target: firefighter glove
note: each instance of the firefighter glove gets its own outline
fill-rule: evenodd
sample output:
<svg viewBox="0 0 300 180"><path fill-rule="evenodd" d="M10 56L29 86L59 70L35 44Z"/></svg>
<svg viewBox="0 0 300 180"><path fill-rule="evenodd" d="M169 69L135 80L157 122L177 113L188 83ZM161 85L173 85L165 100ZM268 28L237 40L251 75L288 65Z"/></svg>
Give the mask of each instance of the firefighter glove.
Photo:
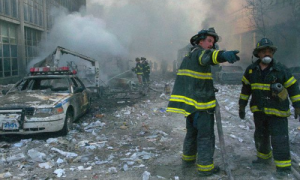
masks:
<svg viewBox="0 0 300 180"><path fill-rule="evenodd" d="M300 119L300 108L298 107L299 108L295 108L295 111L294 116L296 120L299 116Z"/></svg>
<svg viewBox="0 0 300 180"><path fill-rule="evenodd" d="M134 72L135 70L134 66L131 70Z"/></svg>
<svg viewBox="0 0 300 180"><path fill-rule="evenodd" d="M221 56L223 59L232 64L235 62L240 60L240 57L235 54L237 54L240 52L237 50L233 50L235 51L224 51Z"/></svg>
<svg viewBox="0 0 300 180"><path fill-rule="evenodd" d="M245 106L241 105L239 107L239 116L241 119L245 119Z"/></svg>

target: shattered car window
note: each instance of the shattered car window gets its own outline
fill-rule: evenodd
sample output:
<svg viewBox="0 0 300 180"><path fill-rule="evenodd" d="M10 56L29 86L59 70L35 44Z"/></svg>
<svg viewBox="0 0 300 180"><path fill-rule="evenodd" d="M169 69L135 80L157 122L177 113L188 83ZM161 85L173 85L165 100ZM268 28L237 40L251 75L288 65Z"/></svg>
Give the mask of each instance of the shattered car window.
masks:
<svg viewBox="0 0 300 180"><path fill-rule="evenodd" d="M43 90L51 92L58 92L63 93L63 92L67 93L71 92L69 90L69 83L68 79L64 78L28 78L18 83L11 91L20 91L39 90Z"/></svg>

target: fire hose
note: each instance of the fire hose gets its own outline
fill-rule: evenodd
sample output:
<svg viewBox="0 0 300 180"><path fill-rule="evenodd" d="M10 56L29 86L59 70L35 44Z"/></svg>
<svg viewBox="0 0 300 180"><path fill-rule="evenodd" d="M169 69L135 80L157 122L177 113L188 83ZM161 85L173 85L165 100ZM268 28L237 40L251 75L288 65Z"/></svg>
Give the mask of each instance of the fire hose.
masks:
<svg viewBox="0 0 300 180"><path fill-rule="evenodd" d="M226 172L230 180L234 180L234 179L231 173L231 169L230 169L229 165L225 148L224 134L223 134L221 118L220 107L218 103L218 101L216 101L216 104L215 115L217 127L219 139L221 151L223 161Z"/></svg>
<svg viewBox="0 0 300 180"><path fill-rule="evenodd" d="M132 70L128 70L126 71L121 73L114 76L108 80L107 80L106 84L107 83L111 80L117 77L130 71Z"/></svg>

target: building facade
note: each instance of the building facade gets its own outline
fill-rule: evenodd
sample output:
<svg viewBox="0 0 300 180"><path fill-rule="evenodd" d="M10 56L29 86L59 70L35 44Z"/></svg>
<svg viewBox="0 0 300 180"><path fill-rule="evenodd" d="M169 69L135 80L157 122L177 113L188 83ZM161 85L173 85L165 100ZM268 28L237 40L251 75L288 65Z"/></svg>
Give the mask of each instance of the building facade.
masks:
<svg viewBox="0 0 300 180"><path fill-rule="evenodd" d="M275 59L289 67L294 66L300 66L300 0L292 0L288 1L284 0L267 0L263 1L259 0L245 0L246 6L228 17L229 22L232 26L233 38L235 41L234 45L240 49L241 61L248 65L251 63L252 52L256 45L256 44L261 38L266 37L270 39L278 49L275 55Z"/></svg>
<svg viewBox="0 0 300 180"><path fill-rule="evenodd" d="M38 54L37 49L43 33L47 33L51 28L53 24L53 18L50 12L52 7L64 7L71 12L78 11L82 6L86 7L86 0L0 0L0 84L14 83L26 74L26 67L29 61L35 58Z"/></svg>

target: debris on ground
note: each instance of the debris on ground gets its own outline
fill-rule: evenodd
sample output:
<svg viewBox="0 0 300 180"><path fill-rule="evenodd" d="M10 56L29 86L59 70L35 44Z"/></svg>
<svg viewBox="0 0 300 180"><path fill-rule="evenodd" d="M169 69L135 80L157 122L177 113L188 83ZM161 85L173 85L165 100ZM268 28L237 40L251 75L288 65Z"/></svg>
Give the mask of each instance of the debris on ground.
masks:
<svg viewBox="0 0 300 180"><path fill-rule="evenodd" d="M74 130L70 131L67 136L60 136L55 133L23 136L1 136L0 147L0 179L55 179L59 178L72 179L105 179L109 180L118 179L142 180L163 179L198 179L196 166L183 174L181 167L182 144L186 132L185 125L185 119L182 115L167 113L166 109L170 95L163 92L150 91L147 95L139 99L121 101L117 99L101 99L93 102L91 111L82 117L74 125ZM253 138L254 128L252 113L247 108L246 120L241 120L238 116L238 101L241 85L220 85L216 84L219 91L216 95L220 104L226 149L234 179L264 180L275 179L274 172L276 171L274 163L269 165L261 166L252 166L251 161L257 157ZM292 154L294 159L299 159L300 150L299 146L300 138L299 121L289 117L289 126ZM223 164L220 147L216 132L216 139L215 164L220 166L222 171L218 174L203 179L215 180L227 178ZM153 89L164 89L166 82L156 81ZM170 81L168 85L172 88L173 83ZM300 163L295 168L299 170Z"/></svg>

